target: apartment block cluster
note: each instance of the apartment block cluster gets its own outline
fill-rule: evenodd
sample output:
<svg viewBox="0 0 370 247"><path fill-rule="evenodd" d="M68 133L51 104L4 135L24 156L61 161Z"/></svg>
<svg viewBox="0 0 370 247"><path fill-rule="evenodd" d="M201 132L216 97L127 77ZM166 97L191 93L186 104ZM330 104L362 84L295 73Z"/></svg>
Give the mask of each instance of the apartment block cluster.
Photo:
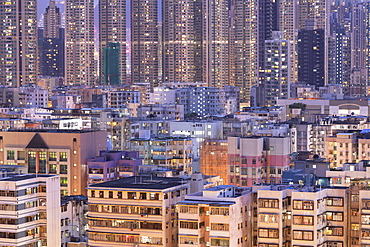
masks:
<svg viewBox="0 0 370 247"><path fill-rule="evenodd" d="M95 6L93 2L69 1L64 4L54 1L40 4L38 14L36 0L29 2L10 2L4 8L4 19L8 19L10 24L0 25L0 31L10 38L2 43L4 63L0 68L4 75L0 77L0 85L17 87L50 78L64 85L131 85L144 84L149 92L154 92L154 87L186 83L195 86L223 88L227 86L239 87L241 102L255 106L274 106L278 99L288 99L295 94L294 87L298 83L318 91L327 85L340 86L345 97L366 97L368 93L368 56L366 49L369 26L367 22L369 5L359 1L337 2L329 4L322 0L311 2L303 0L279 3L260 0L229 2L225 0L216 3L210 0L199 0L175 5L172 1L140 0L129 2L122 0L102 0ZM16 8L26 8L17 19L13 13ZM26 50L23 43L30 43Z"/></svg>

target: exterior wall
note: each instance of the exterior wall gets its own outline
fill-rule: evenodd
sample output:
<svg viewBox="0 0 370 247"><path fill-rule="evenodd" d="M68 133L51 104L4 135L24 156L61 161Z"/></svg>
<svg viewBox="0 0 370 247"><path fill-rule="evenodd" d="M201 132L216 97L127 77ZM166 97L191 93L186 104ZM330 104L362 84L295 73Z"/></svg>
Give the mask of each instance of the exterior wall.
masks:
<svg viewBox="0 0 370 247"><path fill-rule="evenodd" d="M131 139L130 143L130 151L139 151L139 157L143 160L143 164L150 165L156 165L159 167L176 170L180 172L182 171L191 173L191 165L193 157L193 146L192 139L183 137L174 138L157 138L147 139L141 138L135 139Z"/></svg>
<svg viewBox="0 0 370 247"><path fill-rule="evenodd" d="M96 65L94 59L94 2L90 0L67 0L65 4L65 51L66 55L65 60L65 85L90 85L95 82L96 70Z"/></svg>
<svg viewBox="0 0 370 247"><path fill-rule="evenodd" d="M186 196L185 200L177 203L177 211L179 215L179 247L186 247L190 244L202 247L209 246L251 246L250 236L252 228L248 226L252 225L252 219L249 214L252 210L252 199L251 194L235 195L234 188L217 190L217 186L215 191L207 191L207 190ZM219 193L224 194L229 192L229 190L233 190L230 194L218 197Z"/></svg>
<svg viewBox="0 0 370 247"><path fill-rule="evenodd" d="M177 246L177 219L174 206L177 202L183 199L188 189L188 185L184 184L176 187L169 187L163 190L151 189L134 189L124 188L90 187L88 192L89 200L89 246L96 247L133 246L134 243L144 247L155 245L156 246L174 247ZM136 192L136 199L129 199L128 192ZM148 200L151 194L157 194L157 199ZM93 192L97 195L103 194L101 198L93 197ZM142 193L146 194L147 199L141 199ZM122 199L118 198L118 192L122 193ZM117 222L115 224L110 224L111 219ZM99 221L104 223L101 226ZM109 193L113 193L111 198Z"/></svg>
<svg viewBox="0 0 370 247"><path fill-rule="evenodd" d="M327 137L326 146L326 156L328 160L331 164L331 167L342 167L344 163L358 163L358 157L357 138L354 134L340 133L335 137Z"/></svg>
<svg viewBox="0 0 370 247"><path fill-rule="evenodd" d="M264 190L262 189L257 191L258 199L258 213L259 217L257 225L258 229L257 241L259 246L262 244L275 244L278 246L286 246L287 242L291 242L292 246L320 246L324 244L333 244L339 246L346 246L347 240L348 224L347 206L348 204L347 189L327 189L315 191L307 189L300 190L278 189Z"/></svg>
<svg viewBox="0 0 370 247"><path fill-rule="evenodd" d="M70 246L66 243L73 241L87 241L87 235L86 231L87 227L87 221L86 217L87 207L87 197L81 196L70 196L61 198L62 203L61 212L61 233L62 247Z"/></svg>
<svg viewBox="0 0 370 247"><path fill-rule="evenodd" d="M281 181L282 171L289 169L290 159L290 142L289 137L266 137L266 140L262 137L241 138L237 137L228 137L228 146L229 182L232 184L238 184L242 186L251 186L255 184L267 182L268 183L278 183ZM267 150L263 148L266 145Z"/></svg>
<svg viewBox="0 0 370 247"><path fill-rule="evenodd" d="M267 145L269 148L269 153L267 159L267 169L266 167L267 175L267 182L270 178L270 182L275 183L281 183L282 175L282 171L290 169L290 140L288 136L283 138L279 137L268 137L267 140ZM268 171L268 167L270 167L270 171Z"/></svg>
<svg viewBox="0 0 370 247"><path fill-rule="evenodd" d="M361 160L370 160L370 139L358 139L358 159Z"/></svg>
<svg viewBox="0 0 370 247"><path fill-rule="evenodd" d="M205 175L216 176L220 176L224 184L229 184L228 167L229 169L228 162L228 142L225 140L218 140L212 139L214 140L205 140L201 146L200 157L200 172Z"/></svg>
<svg viewBox="0 0 370 247"><path fill-rule="evenodd" d="M59 221L60 217L59 176L39 177L25 175L23 179L16 178L16 180L8 179L0 180L0 191L3 193L0 200L1 205L6 205L7 209L1 211L0 216L2 220L0 225L1 229L0 241L3 245L12 246L25 246L29 244L29 246L61 246L60 232L61 230ZM9 220L13 220L16 222L12 224Z"/></svg>
<svg viewBox="0 0 370 247"><path fill-rule="evenodd" d="M80 132L79 131L73 132L37 132L48 146L48 149L40 148L26 148L28 144L36 134L36 132L26 131L12 132L1 132L0 137L0 163L5 164L17 164L26 167L21 169L23 173L35 173L38 168L38 173L43 174L39 167L35 169L30 169L29 162L28 152L46 152L46 161L44 174L59 174L61 177L61 191L62 195L78 195L82 194L86 195L87 177L87 167L86 163L87 159L98 155L100 150L104 150L106 146L106 132L102 131ZM56 159L52 159L50 152L56 152ZM8 151L14 151L14 155L8 158ZM60 153L66 153L66 159L61 159ZM17 156L21 154L25 157ZM61 169L63 164L65 168Z"/></svg>

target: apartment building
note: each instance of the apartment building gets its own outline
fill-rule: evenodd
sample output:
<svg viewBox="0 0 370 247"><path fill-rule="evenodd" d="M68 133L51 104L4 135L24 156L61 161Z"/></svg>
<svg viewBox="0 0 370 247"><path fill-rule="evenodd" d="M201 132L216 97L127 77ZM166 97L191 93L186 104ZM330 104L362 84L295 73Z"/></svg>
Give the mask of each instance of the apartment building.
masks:
<svg viewBox="0 0 370 247"><path fill-rule="evenodd" d="M60 188L59 176L55 175L23 175L19 176L7 177L0 179L0 208L0 242L2 246L36 247L57 246L61 246L61 239L60 235L61 229L59 218L61 217L60 206L60 196L59 192Z"/></svg>
<svg viewBox="0 0 370 247"><path fill-rule="evenodd" d="M11 130L0 133L0 164L17 165L21 166L21 173L40 174L56 174L60 175L60 191L62 195L86 195L87 178L86 165L87 159L98 155L100 150L106 149L106 131L87 131L65 130L40 130L36 131L23 129L21 130Z"/></svg>
<svg viewBox="0 0 370 247"><path fill-rule="evenodd" d="M61 216L60 220L61 230L61 235L60 233L62 243L60 247L70 247L69 242L87 242L87 220L86 216L87 208L87 196L77 195L75 196L65 196L61 198Z"/></svg>
<svg viewBox="0 0 370 247"><path fill-rule="evenodd" d="M130 177L88 186L88 195L89 209L88 218L89 224L88 243L90 247L138 246L142 247L157 246L173 247L178 246L177 239L178 232L177 227L176 203L183 200L189 189L189 185L179 178L135 177Z"/></svg>
<svg viewBox="0 0 370 247"><path fill-rule="evenodd" d="M244 186L250 186L261 183L281 183L282 171L289 169L290 159L290 142L289 137L247 137L243 138L237 137L228 137L228 145L229 183Z"/></svg>
<svg viewBox="0 0 370 247"><path fill-rule="evenodd" d="M141 96L139 91L108 91L107 94L107 107L110 108L121 108L126 106L127 104L132 103L140 103L140 96Z"/></svg>
<svg viewBox="0 0 370 247"><path fill-rule="evenodd" d="M344 167L337 168L334 170L327 170L326 173L326 177L329 178L330 186L337 187L350 187L352 183L353 180L364 179L369 179L370 177L370 161L368 160L363 160L358 163L347 163L342 166Z"/></svg>
<svg viewBox="0 0 370 247"><path fill-rule="evenodd" d="M179 217L179 247L184 247L192 245L201 246L251 246L248 241L251 235L251 229L252 218L250 214L252 206L251 199L251 188L242 188L231 185L219 185L185 196L185 200L181 201L177 203L177 210Z"/></svg>
<svg viewBox="0 0 370 247"><path fill-rule="evenodd" d="M88 172L88 183L92 184L104 182L124 177L132 176L136 174L140 165L142 165L142 159L139 158L139 153L134 151L102 151L100 156L95 157L87 160Z"/></svg>
<svg viewBox="0 0 370 247"><path fill-rule="evenodd" d="M355 133L339 133L335 136L331 136L326 138L326 157L329 162L331 167L342 167L344 163L358 163L358 156L357 149L358 143L357 138Z"/></svg>
<svg viewBox="0 0 370 247"><path fill-rule="evenodd" d="M229 184L228 168L228 144L227 140L222 140L212 139L210 140L206 140L202 143L200 153L200 170L203 174L212 176L219 175L222 179L225 184Z"/></svg>
<svg viewBox="0 0 370 247"><path fill-rule="evenodd" d="M223 128L222 121L171 121L169 124L169 131L170 135L175 136L191 137L193 141L193 149L194 157L198 158L200 154L200 150L201 144L204 140L209 139L215 139L222 138Z"/></svg>
<svg viewBox="0 0 370 247"><path fill-rule="evenodd" d="M137 109L137 115L138 117L143 119L170 120L174 120L178 121L184 119L184 106L180 105L172 104L163 104L161 105L157 104L153 105L147 104L149 105L140 105Z"/></svg>
<svg viewBox="0 0 370 247"><path fill-rule="evenodd" d="M135 138L130 140L130 147L131 151L139 151L139 158L143 159L143 163L147 165L155 165L180 172L182 171L191 173L191 167L193 155L193 150L192 139L187 137L170 137L164 138Z"/></svg>
<svg viewBox="0 0 370 247"><path fill-rule="evenodd" d="M259 246L264 246L268 245L281 246L346 246L348 233L346 234L348 229L347 222L347 189L324 189L320 190L308 187L301 189L285 188L277 187L273 189L262 189L257 191L258 205L257 209L259 218L257 225L258 230L257 241Z"/></svg>

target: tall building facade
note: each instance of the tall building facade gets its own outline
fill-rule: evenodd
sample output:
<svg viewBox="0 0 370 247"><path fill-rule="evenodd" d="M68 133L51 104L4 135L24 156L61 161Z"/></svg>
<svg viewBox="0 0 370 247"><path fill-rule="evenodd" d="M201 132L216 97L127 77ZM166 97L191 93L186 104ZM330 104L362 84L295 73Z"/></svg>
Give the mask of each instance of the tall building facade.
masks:
<svg viewBox="0 0 370 247"><path fill-rule="evenodd" d="M41 36L39 32L39 70L40 68L39 74L45 76L54 76L63 77L64 75L64 34L64 30L61 26L61 16L60 9L56 5L55 1L50 1L49 5L43 15L44 19L44 28Z"/></svg>
<svg viewBox="0 0 370 247"><path fill-rule="evenodd" d="M258 84L258 34L257 30L258 24L258 5L257 1L234 0L233 5L232 24L233 28L232 39L232 49L234 76L235 86L240 88L241 94L239 99L243 102L250 102L250 93L251 87Z"/></svg>
<svg viewBox="0 0 370 247"><path fill-rule="evenodd" d="M259 8L258 15L258 40L258 72L259 82L263 84L265 79L265 40L273 40L273 31L278 31L278 8L279 6L278 1L272 0L259 0L258 3Z"/></svg>
<svg viewBox="0 0 370 247"><path fill-rule="evenodd" d="M22 84L35 83L37 78L37 9L36 0L6 1L1 3L0 13L2 21L0 25L0 55L1 59L0 64L0 84L5 85L18 87Z"/></svg>
<svg viewBox="0 0 370 247"><path fill-rule="evenodd" d="M297 2L293 0L280 0L278 10L278 17L279 31L281 31L283 35L283 40L289 40L290 44L290 53L291 51L290 58L291 63L290 70L290 79L291 83L295 83L298 78L298 56L297 51L298 19L297 21L298 9Z"/></svg>
<svg viewBox="0 0 370 247"><path fill-rule="evenodd" d="M158 21L158 2L155 0L131 0L131 83L145 83L149 84L149 89L153 92L153 88L159 86L159 72L160 68L159 57L160 51Z"/></svg>
<svg viewBox="0 0 370 247"><path fill-rule="evenodd" d="M366 68L366 37L368 37L368 31L367 27L369 23L369 18L365 18L369 15L369 7L365 8L365 7L370 5L360 2L353 4L352 8L351 29L351 68L350 83L349 87L351 96L361 96L366 95L366 88L368 81L367 77L368 71Z"/></svg>
<svg viewBox="0 0 370 247"><path fill-rule="evenodd" d="M163 68L163 83L180 82L201 82L203 78L202 59L202 1L198 0L189 0L175 1L165 0L162 5L163 7L163 31L162 40L163 48L162 54Z"/></svg>
<svg viewBox="0 0 370 247"><path fill-rule="evenodd" d="M324 29L305 29L299 30L298 37L298 80L303 83L311 85L315 85L316 89L325 85L325 49L325 33Z"/></svg>
<svg viewBox="0 0 370 247"><path fill-rule="evenodd" d="M272 106L277 104L277 99L288 99L290 96L290 66L291 68L290 57L291 52L290 49L290 44L289 40L282 40L282 33L278 31L273 32L273 40L265 40L265 58L264 56L265 61L264 65L265 71L264 85L265 91L265 105Z"/></svg>
<svg viewBox="0 0 370 247"><path fill-rule="evenodd" d="M107 84L107 79L109 72L109 68L105 67L109 62L109 60L105 59L104 55L108 51L105 48L109 49L108 52L113 48L108 43L119 43L119 51L114 49L114 52L118 52L119 59L116 63L118 62L119 70L119 77L121 82L125 83L126 81L127 68L126 63L126 0L100 0L99 3L99 33L100 55L100 69L101 79L103 84Z"/></svg>
<svg viewBox="0 0 370 247"><path fill-rule="evenodd" d="M65 4L65 50L66 54L65 65L65 83L68 85L74 85L78 84L83 85L92 84L95 82L96 72L96 64L94 60L94 0L67 0Z"/></svg>
<svg viewBox="0 0 370 247"><path fill-rule="evenodd" d="M60 9L56 6L56 2L54 1L50 1L49 5L46 9L45 13L43 14L44 26L44 34L43 32L44 37L53 38L59 38L59 29L61 26L61 16Z"/></svg>
<svg viewBox="0 0 370 247"><path fill-rule="evenodd" d="M106 47L103 48L102 53L103 58L102 61L102 71L101 69L102 77L102 83L105 85L119 85L121 77L119 76L121 75L120 70L120 59L122 58L120 54L126 51L121 51L120 44L121 43L113 43L109 42Z"/></svg>
<svg viewBox="0 0 370 247"><path fill-rule="evenodd" d="M211 87L221 87L229 85L229 79L230 75L229 66L229 11L229 1L225 0L207 0L202 2L202 6L203 16L202 20L203 30L202 41L203 49L203 67L204 71L203 76L203 83Z"/></svg>

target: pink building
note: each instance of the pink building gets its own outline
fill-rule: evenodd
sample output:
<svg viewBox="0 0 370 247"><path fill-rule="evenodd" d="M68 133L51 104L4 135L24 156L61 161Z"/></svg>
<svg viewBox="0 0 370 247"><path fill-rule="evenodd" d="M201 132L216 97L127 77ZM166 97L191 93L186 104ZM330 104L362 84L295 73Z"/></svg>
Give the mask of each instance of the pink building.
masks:
<svg viewBox="0 0 370 247"><path fill-rule="evenodd" d="M289 169L290 161L290 142L289 137L228 137L228 164L229 168L228 173L230 184L233 184L243 186L252 186L253 184L268 183L281 183L282 171Z"/></svg>

